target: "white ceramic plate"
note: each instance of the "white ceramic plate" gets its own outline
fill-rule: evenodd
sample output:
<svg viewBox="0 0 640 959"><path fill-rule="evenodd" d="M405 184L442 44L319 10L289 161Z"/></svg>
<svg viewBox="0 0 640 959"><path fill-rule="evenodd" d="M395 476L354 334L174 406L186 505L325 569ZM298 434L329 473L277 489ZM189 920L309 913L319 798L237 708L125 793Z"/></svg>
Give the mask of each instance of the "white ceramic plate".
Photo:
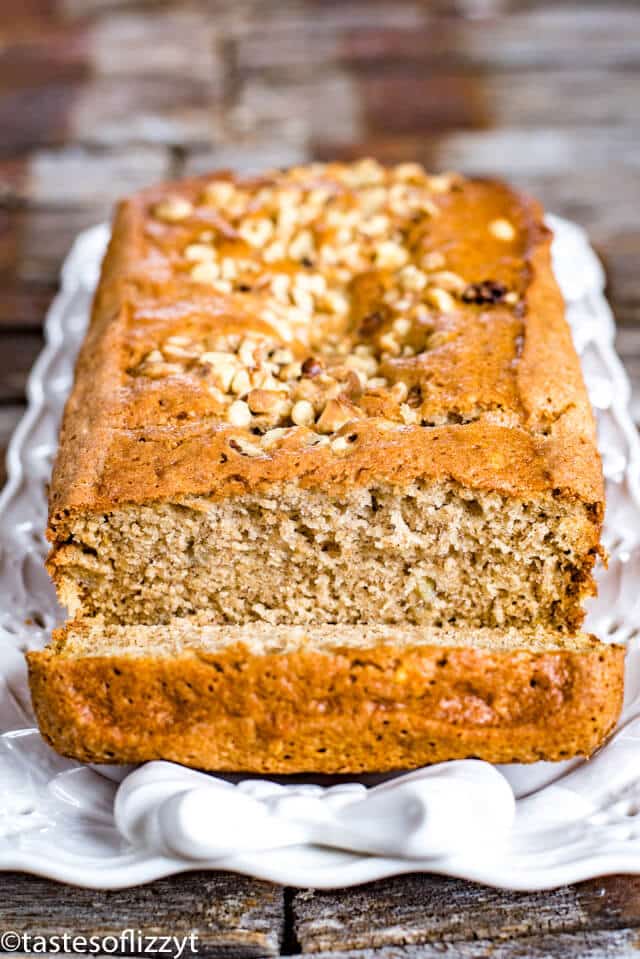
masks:
<svg viewBox="0 0 640 959"><path fill-rule="evenodd" d="M108 235L105 225L80 235L62 271L62 288L47 317L47 344L29 379L29 407L9 450L9 478L0 505L0 868L26 871L90 887L118 889L191 868L227 869L286 884L321 888L345 886L408 871L438 872L514 889L539 889L615 871L640 873L640 653L636 637L640 628L640 453L636 432L628 414L629 386L613 347L614 324L603 294L603 272L582 231L565 221L553 217L555 266L598 421L609 498L604 538L611 557L608 570L598 569L600 596L590 604L587 627L605 640L629 643L625 708L617 735L590 761L496 768L477 761L445 764L392 779L372 790L360 784L319 785L310 777L269 782L207 776L167 763L152 763L133 771L118 767L96 769L59 758L45 745L34 726L22 652L42 645L62 615L43 565L47 482L56 445L57 429Z"/></svg>

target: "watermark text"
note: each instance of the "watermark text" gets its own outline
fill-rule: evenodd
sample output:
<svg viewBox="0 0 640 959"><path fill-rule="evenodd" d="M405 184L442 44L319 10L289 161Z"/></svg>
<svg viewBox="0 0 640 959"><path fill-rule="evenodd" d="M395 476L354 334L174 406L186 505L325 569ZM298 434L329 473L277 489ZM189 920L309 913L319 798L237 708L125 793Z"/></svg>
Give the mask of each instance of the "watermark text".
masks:
<svg viewBox="0 0 640 959"><path fill-rule="evenodd" d="M85 955L112 954L168 956L177 959L198 954L198 935L194 931L185 936L165 936L151 935L135 929L126 929L117 934L93 935L82 935L68 932L57 934L44 935L8 930L0 933L0 952L23 952L31 954L62 954L67 953Z"/></svg>

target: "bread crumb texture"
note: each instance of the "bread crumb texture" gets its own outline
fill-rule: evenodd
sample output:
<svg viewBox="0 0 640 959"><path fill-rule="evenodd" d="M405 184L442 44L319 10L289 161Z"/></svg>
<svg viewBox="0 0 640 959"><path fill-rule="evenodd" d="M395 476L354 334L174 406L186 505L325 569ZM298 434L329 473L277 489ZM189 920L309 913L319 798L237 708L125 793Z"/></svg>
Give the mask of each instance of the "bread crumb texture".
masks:
<svg viewBox="0 0 640 959"><path fill-rule="evenodd" d="M239 624L259 620L275 625L323 623L464 624L486 626L541 624L563 628L581 623L581 598L592 588L590 573L599 531L582 502L543 494L529 502L441 483L425 487L415 483L400 492L388 487L352 490L340 497L291 484L216 502L195 497L176 503L120 507L105 515L76 515L68 528L68 543L56 553L55 568L62 594L72 613L100 617L106 623L167 623L172 617L197 616L206 621Z"/></svg>

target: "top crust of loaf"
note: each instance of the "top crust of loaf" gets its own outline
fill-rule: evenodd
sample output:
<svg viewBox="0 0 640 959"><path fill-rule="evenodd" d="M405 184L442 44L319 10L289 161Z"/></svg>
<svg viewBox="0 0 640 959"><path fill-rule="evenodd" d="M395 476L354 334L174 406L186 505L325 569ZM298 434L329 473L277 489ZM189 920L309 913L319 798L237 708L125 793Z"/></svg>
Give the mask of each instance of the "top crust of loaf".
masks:
<svg viewBox="0 0 640 959"><path fill-rule="evenodd" d="M468 487L525 497L549 490L587 502L598 527L603 512L603 484L592 415L550 261L550 239L539 205L498 182L427 176L415 163L386 170L371 160L349 165L314 165L243 181L222 173L147 190L120 204L64 422L51 491L51 539L64 537L64 515L192 495L225 497L287 481L338 492L354 486L450 478Z"/></svg>

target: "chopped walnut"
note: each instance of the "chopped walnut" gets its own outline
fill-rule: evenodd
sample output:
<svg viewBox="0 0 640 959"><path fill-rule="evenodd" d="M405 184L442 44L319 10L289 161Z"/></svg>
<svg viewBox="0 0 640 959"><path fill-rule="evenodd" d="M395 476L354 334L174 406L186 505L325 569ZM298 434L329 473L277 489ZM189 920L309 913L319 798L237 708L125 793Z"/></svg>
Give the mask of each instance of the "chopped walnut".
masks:
<svg viewBox="0 0 640 959"><path fill-rule="evenodd" d="M177 196L169 196L154 207L153 212L156 217L169 223L173 223L181 221L190 216L193 211L193 206L191 202L185 198Z"/></svg>
<svg viewBox="0 0 640 959"><path fill-rule="evenodd" d="M502 218L498 218L490 222L489 229L493 236L500 240L507 242L512 241L515 237L515 228L509 220Z"/></svg>
<svg viewBox="0 0 640 959"><path fill-rule="evenodd" d="M315 357L309 357L302 363L301 370L301 374L306 377L314 377L320 374L323 368L320 362Z"/></svg>
<svg viewBox="0 0 640 959"><path fill-rule="evenodd" d="M380 328L384 326L385 320L385 316L383 312L377 310L365 316L361 321L358 328L359 335L366 337L372 337Z"/></svg>
<svg viewBox="0 0 640 959"><path fill-rule="evenodd" d="M429 251L422 257L421 264L424 270L431 271L438 270L445 266L446 261L444 255L439 251Z"/></svg>
<svg viewBox="0 0 640 959"><path fill-rule="evenodd" d="M264 452L261 446L252 442L243 436L234 436L229 442L230 446L245 456L252 457L264 456Z"/></svg>
<svg viewBox="0 0 640 959"><path fill-rule="evenodd" d="M442 313L450 313L454 311L456 307L455 299L446 291L438 287L432 287L427 292L427 300Z"/></svg>
<svg viewBox="0 0 640 959"><path fill-rule="evenodd" d="M327 434L335 432L348 422L358 415L358 410L350 402L336 399L330 399L317 422L317 428L319 432Z"/></svg>
<svg viewBox="0 0 640 959"><path fill-rule="evenodd" d="M294 404L291 412L291 416L293 423L299 426L311 426L315 421L315 411L313 405L307 400L300 400Z"/></svg>
<svg viewBox="0 0 640 959"><path fill-rule="evenodd" d="M232 402L228 410L227 417L229 421L233 426L240 427L246 427L250 425L252 418L250 409L247 403L241 400L237 400Z"/></svg>
<svg viewBox="0 0 640 959"><path fill-rule="evenodd" d="M290 407L290 403L288 403L288 391L284 390L279 390L253 389L248 393L246 401L248 406L252 413L257 414L262 414L279 413Z"/></svg>
<svg viewBox="0 0 640 959"><path fill-rule="evenodd" d="M202 260L193 267L190 272L191 278L198 283L212 284L217 281L220 275L219 267L215 262L207 260Z"/></svg>
<svg viewBox="0 0 640 959"><path fill-rule="evenodd" d="M464 302L481 304L488 303L496 303L506 298L507 288L504 284L489 279L478 283L468 285L461 295Z"/></svg>
<svg viewBox="0 0 640 959"><path fill-rule="evenodd" d="M450 271L439 271L432 273L429 277L429 282L435 286L440 288L448 292L458 294L463 292L467 286L466 282L457 274Z"/></svg>

